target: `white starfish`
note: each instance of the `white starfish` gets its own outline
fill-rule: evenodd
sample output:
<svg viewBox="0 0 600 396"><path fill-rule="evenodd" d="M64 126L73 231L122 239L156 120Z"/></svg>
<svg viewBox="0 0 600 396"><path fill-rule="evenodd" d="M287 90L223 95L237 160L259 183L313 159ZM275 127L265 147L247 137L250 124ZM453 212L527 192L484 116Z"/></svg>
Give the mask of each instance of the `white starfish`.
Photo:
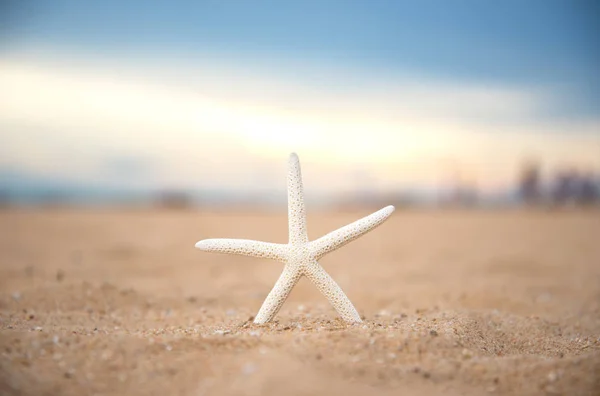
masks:
<svg viewBox="0 0 600 396"><path fill-rule="evenodd" d="M316 240L309 242L307 234L303 186L298 156L293 152L289 159L288 182L288 204L289 244L281 244L239 239L208 239L197 242L195 247L205 251L234 254L277 260L285 264L283 271L272 290L267 297L255 318L254 323L259 324L267 323L273 319L285 301L292 289L302 276L307 276L326 297L340 315L346 322L353 323L362 321L356 309L339 286L316 261L326 254L354 240L383 223L394 212L394 207L390 205L370 215L332 232Z"/></svg>

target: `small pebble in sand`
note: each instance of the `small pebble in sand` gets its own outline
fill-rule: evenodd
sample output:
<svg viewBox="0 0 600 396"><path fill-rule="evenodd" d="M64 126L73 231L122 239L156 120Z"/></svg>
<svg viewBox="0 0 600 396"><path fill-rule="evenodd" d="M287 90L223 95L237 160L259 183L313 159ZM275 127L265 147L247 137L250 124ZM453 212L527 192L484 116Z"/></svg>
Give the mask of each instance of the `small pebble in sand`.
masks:
<svg viewBox="0 0 600 396"><path fill-rule="evenodd" d="M261 332L256 330L253 330L249 332L249 335L254 337L258 337L262 334Z"/></svg>
<svg viewBox="0 0 600 396"><path fill-rule="evenodd" d="M247 363L243 366L242 371L242 373L246 375L249 375L255 373L257 370L258 369L256 365L252 363Z"/></svg>
<svg viewBox="0 0 600 396"><path fill-rule="evenodd" d="M59 283L60 282L65 279L65 272L63 270L59 269L56 274L56 279Z"/></svg>
<svg viewBox="0 0 600 396"><path fill-rule="evenodd" d="M547 378L549 382L554 382L558 379L558 375L557 372L553 371L552 370L549 374L548 372Z"/></svg>
<svg viewBox="0 0 600 396"><path fill-rule="evenodd" d="M438 336L438 332L435 330L431 330L430 333L430 335L435 337Z"/></svg>
<svg viewBox="0 0 600 396"><path fill-rule="evenodd" d="M20 292L19 291L15 291L12 295L13 300L17 301L21 300L21 296L22 297Z"/></svg>

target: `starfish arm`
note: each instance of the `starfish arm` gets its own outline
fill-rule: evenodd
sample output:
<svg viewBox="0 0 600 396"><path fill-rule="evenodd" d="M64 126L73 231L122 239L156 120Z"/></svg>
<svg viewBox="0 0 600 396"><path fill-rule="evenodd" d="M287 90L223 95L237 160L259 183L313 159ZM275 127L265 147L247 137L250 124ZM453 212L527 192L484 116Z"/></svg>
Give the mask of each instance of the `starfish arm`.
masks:
<svg viewBox="0 0 600 396"><path fill-rule="evenodd" d="M320 292L324 295L342 318L345 321L349 323L360 323L362 321L357 311L349 299L340 287L326 271L315 261L314 262L305 273L305 274L316 286Z"/></svg>
<svg viewBox="0 0 600 396"><path fill-rule="evenodd" d="M306 223L306 218L303 187L300 164L298 156L293 152L289 157L287 189L288 187L288 211L289 233L289 243L294 245L308 242Z"/></svg>
<svg viewBox="0 0 600 396"><path fill-rule="evenodd" d="M272 320L278 312L293 288L301 277L302 275L298 269L290 266L286 265L275 285L263 303L254 321L257 324L263 324Z"/></svg>
<svg viewBox="0 0 600 396"><path fill-rule="evenodd" d="M309 243L309 248L313 256L317 259L321 258L326 254L341 247L346 244L354 240L382 224L395 210L394 206L390 205L372 214L343 227L331 232L320 238Z"/></svg>
<svg viewBox="0 0 600 396"><path fill-rule="evenodd" d="M286 259L287 245L250 240L240 239L208 239L199 241L194 246L204 251L222 253L243 255L252 257L274 259L272 260L285 261Z"/></svg>

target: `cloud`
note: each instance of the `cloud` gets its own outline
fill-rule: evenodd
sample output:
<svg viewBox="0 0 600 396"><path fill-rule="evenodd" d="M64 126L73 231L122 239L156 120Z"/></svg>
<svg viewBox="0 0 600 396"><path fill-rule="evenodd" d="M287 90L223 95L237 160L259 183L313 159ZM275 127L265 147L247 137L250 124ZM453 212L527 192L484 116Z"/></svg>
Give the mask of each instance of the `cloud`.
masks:
<svg viewBox="0 0 600 396"><path fill-rule="evenodd" d="M421 181L435 184L442 172L440 158L454 157L460 166L482 178L509 181L515 163L521 156L531 154L555 164L571 162L600 166L597 154L600 150L600 120L554 120L546 114L557 102L557 93L538 88L494 86L413 76L381 76L324 70L320 84L311 73L304 77L300 66L297 77L289 78L290 72L280 73L209 64L160 64L153 67L144 62L106 61L78 59L74 62L4 57L0 62L0 85L5 93L0 98L0 126L5 132L0 137L2 161L29 169L107 180L111 177L105 167L116 151L125 158L140 158L161 165L166 171L156 171L149 182L170 185L221 185L251 188L248 178L235 167L244 163L244 170L278 184L283 174L267 171L276 163L278 167L290 151L298 151L307 164L318 164L320 170L313 175L319 188L346 188L350 186L328 176L358 164L376 174L381 186Z"/></svg>

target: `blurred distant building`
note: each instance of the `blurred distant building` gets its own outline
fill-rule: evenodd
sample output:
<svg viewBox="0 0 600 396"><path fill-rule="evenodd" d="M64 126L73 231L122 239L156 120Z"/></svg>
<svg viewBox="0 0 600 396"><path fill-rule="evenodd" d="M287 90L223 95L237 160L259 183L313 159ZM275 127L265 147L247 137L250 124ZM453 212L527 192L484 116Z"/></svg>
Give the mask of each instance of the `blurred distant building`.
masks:
<svg viewBox="0 0 600 396"><path fill-rule="evenodd" d="M531 161L524 164L520 170L518 185L519 196L522 202L531 205L539 204L542 198L541 183L541 175L539 163Z"/></svg>
<svg viewBox="0 0 600 396"><path fill-rule="evenodd" d="M563 206L567 205L572 206L589 205L597 203L600 198L600 194L597 181L593 172L579 172L573 168L566 168L557 172L552 183L551 194L551 198L554 205L559 206Z"/></svg>
<svg viewBox="0 0 600 396"><path fill-rule="evenodd" d="M573 203L576 193L577 174L574 170L566 168L558 171L554 176L551 188L551 199L553 204L557 206L562 206Z"/></svg>
<svg viewBox="0 0 600 396"><path fill-rule="evenodd" d="M477 205L479 196L478 191L474 186L466 185L459 185L454 188L451 193L449 199L447 203L451 206L466 207L472 207Z"/></svg>
<svg viewBox="0 0 600 396"><path fill-rule="evenodd" d="M479 192L473 177L469 180L462 176L460 172L457 172L451 179L450 184L450 188L447 195L442 195L439 203L443 206L456 207L473 207L479 205Z"/></svg>
<svg viewBox="0 0 600 396"><path fill-rule="evenodd" d="M599 187L597 183L597 179L594 173L590 171L582 175L580 182L579 191L579 202L584 205L589 205L597 203L600 197Z"/></svg>
<svg viewBox="0 0 600 396"><path fill-rule="evenodd" d="M157 206L161 208L172 209L186 209L192 207L192 199L187 193L178 191L164 191L159 193L157 198L155 202Z"/></svg>

